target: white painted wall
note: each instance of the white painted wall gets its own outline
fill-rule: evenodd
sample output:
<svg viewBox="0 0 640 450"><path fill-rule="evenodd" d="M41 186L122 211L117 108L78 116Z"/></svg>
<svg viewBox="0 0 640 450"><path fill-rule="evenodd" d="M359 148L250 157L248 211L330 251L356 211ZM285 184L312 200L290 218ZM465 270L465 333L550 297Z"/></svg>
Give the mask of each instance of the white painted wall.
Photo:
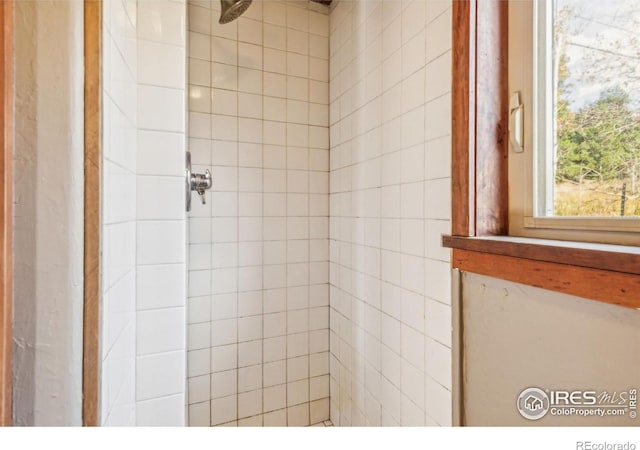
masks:
<svg viewBox="0 0 640 450"><path fill-rule="evenodd" d="M337 1L330 17L331 42L330 77L331 202L330 216L331 344L331 418L335 425L451 425L451 339L450 252L440 246L440 234L450 232L450 178L451 0Z"/></svg>
<svg viewBox="0 0 640 450"><path fill-rule="evenodd" d="M57 1L18 1L16 5L15 32L16 96L15 211L14 252L15 264L13 374L14 391L13 420L15 425L81 425L82 387L83 237L83 9L81 2Z"/></svg>

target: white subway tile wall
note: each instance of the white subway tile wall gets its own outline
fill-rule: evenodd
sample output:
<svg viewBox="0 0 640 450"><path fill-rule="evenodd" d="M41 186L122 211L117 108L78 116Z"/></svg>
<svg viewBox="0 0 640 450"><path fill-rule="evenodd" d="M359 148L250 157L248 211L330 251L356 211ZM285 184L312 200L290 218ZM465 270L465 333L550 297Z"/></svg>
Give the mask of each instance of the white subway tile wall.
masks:
<svg viewBox="0 0 640 450"><path fill-rule="evenodd" d="M182 426L186 424L186 284L186 223L184 175L186 143L186 64L186 0L137 0L138 105L137 158L137 246L136 405L136 425L141 426Z"/></svg>
<svg viewBox="0 0 640 450"><path fill-rule="evenodd" d="M186 347L189 425L308 425L330 419L337 425L449 425L451 421L451 324L449 254L439 244L440 235L450 230L450 44L451 1L337 1L328 19L326 7L304 2L257 2L238 20L222 27L217 22L219 2L189 2L189 58L185 53L185 1L124 1L104 2L104 128L102 380L101 424L108 425L184 425ZM189 67L189 145L196 171L212 170L215 183L205 206L196 201L189 222L188 314L185 319L185 224L181 194L184 147L185 59Z"/></svg>
<svg viewBox="0 0 640 450"><path fill-rule="evenodd" d="M103 54L104 62L102 71L103 129L102 251L101 376L100 424L110 426L132 426L136 424L136 205L136 194L137 66L137 50L135 41L136 29L136 5L124 0L103 2Z"/></svg>
<svg viewBox="0 0 640 450"><path fill-rule="evenodd" d="M248 426L300 426L323 422L329 418L329 243L328 18L328 7L305 1L255 1L239 19L223 26L218 23L220 1L190 1L188 5L189 142L194 172L212 171L213 187L203 205L194 193L193 209L189 216L188 301L188 423L193 426L227 425ZM171 254L170 247L156 254Z"/></svg>
<svg viewBox="0 0 640 450"><path fill-rule="evenodd" d="M397 426L452 425L450 254L440 246L440 235L450 231L450 166L451 0L375 0L367 1L337 1L330 14L330 202L330 420L337 426Z"/></svg>
<svg viewBox="0 0 640 450"><path fill-rule="evenodd" d="M184 179L186 87L186 2L182 0L114 1L103 2L103 37L104 47L103 82L104 151L103 224L102 393L100 421L104 425L179 426L185 424L186 366L186 216L184 208Z"/></svg>

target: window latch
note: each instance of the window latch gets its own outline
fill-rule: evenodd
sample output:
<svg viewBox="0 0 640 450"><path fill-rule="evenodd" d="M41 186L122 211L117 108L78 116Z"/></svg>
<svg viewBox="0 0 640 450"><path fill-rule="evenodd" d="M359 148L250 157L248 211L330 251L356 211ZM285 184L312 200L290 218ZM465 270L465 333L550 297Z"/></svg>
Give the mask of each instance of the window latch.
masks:
<svg viewBox="0 0 640 450"><path fill-rule="evenodd" d="M515 92L511 95L510 102L510 121L509 125L510 141L510 145L513 152L518 153L524 152L524 120L523 116L524 110L524 106L521 102L520 92Z"/></svg>

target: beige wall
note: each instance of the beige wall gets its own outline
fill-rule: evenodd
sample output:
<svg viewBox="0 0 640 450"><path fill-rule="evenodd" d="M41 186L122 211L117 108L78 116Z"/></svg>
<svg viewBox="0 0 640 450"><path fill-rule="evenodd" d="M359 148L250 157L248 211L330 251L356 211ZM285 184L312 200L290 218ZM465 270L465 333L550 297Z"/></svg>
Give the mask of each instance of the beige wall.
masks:
<svg viewBox="0 0 640 450"><path fill-rule="evenodd" d="M44 426L81 425L83 272L83 7L81 2L57 1L20 1L16 3L15 38L15 94L16 122L14 208L14 241L15 279L14 288L13 403L14 424Z"/></svg>
<svg viewBox="0 0 640 450"><path fill-rule="evenodd" d="M547 416L534 422L522 418L516 408L517 397L523 389L533 386L544 389L593 390L621 391L640 387L640 312L472 274L464 274L462 280L462 296L464 332L464 407L467 425L563 426L568 425L640 425L639 419L632 420L627 417L591 418Z"/></svg>

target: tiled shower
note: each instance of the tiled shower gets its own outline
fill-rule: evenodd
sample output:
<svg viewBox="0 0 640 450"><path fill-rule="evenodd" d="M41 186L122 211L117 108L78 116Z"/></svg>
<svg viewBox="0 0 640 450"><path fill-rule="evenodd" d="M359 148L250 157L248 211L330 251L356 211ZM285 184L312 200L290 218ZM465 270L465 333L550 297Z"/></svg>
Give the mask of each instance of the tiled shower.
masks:
<svg viewBox="0 0 640 450"><path fill-rule="evenodd" d="M331 419L335 425L411 426L452 425L451 322L451 276L448 250L441 247L440 236L450 232L451 1L425 0L393 1L337 1L330 15L331 194L330 221L330 349Z"/></svg>
<svg viewBox="0 0 640 450"><path fill-rule="evenodd" d="M189 254L188 397L190 425L310 425L329 419L329 248L328 11L326 6L305 2L254 2L244 15L229 24L219 25L220 2L193 2L189 7L189 147L195 172L212 171L213 186L204 204L195 199L189 219Z"/></svg>
<svg viewBox="0 0 640 450"><path fill-rule="evenodd" d="M450 166L451 0L334 0L330 6L308 0L255 0L240 18L221 26L219 0L116 0L104 3L105 77L112 81L105 85L105 205L126 197L104 218L105 248L102 264L113 269L104 283L101 420L104 425L307 426L330 420L336 425L451 425L451 313L449 252L440 247L440 235L450 230ZM191 213L184 212L184 152L190 150L194 173L212 172L213 184L203 201L193 192ZM126 142L116 140L125 129Z"/></svg>

